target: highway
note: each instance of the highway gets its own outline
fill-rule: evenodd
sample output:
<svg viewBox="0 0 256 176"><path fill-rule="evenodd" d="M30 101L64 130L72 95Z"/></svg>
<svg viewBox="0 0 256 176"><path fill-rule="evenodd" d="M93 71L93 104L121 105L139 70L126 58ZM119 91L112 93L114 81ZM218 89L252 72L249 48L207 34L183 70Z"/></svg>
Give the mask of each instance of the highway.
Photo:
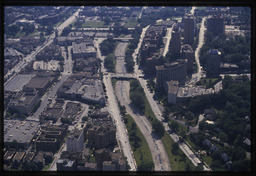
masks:
<svg viewBox="0 0 256 176"><path fill-rule="evenodd" d="M148 85L147 84L146 80L141 78L142 74L141 70L138 69L139 67L137 63L135 62L134 73L141 85L144 90L145 93L151 107L151 108L155 115L158 120L163 121L164 119L162 116L162 114L158 107L156 102L153 98L153 93L150 93L146 85ZM190 149L186 143L179 143L179 147L190 160L196 166L201 162L196 156L192 150ZM147 27L143 29L143 31L141 35L140 42L137 49L136 49L134 54L133 55L135 61L141 44L142 39L143 40L145 32L148 26ZM205 28L204 25L202 25L200 31L201 33L199 39L199 43L202 42L201 47L204 41L204 32ZM170 134L170 137L176 142L178 142L178 135L176 134ZM164 127L167 132L170 130L167 124L168 123L163 122ZM210 170L210 168L203 164L204 170ZM198 62L200 65L199 61L198 59ZM201 73L200 70L199 73Z"/></svg>
<svg viewBox="0 0 256 176"><path fill-rule="evenodd" d="M114 92L111 80L111 78L106 69L104 66L103 62L101 62L101 71L103 74L103 82L106 88L106 94L108 97L107 106L115 124L117 132L116 135L118 143L120 144L124 154L127 158L128 163L130 167L130 171L136 171L137 166L134 158L132 150L130 144L128 135L126 132L126 127L122 120L119 108L117 102ZM100 40L96 39L97 40L94 40L95 47L97 48L97 57L104 61L104 57L101 56L101 51L100 53L99 44L104 40Z"/></svg>
<svg viewBox="0 0 256 176"><path fill-rule="evenodd" d="M168 157L164 147L160 139L156 139L156 136L155 138L151 135L152 131L152 127L150 123L144 115L138 116L136 112L135 114L131 109L129 105L130 104L129 93L130 86L129 85L129 81L118 81L116 85L115 92L116 95L121 103L121 104L125 106L128 113L132 116L140 130L141 130L147 142L150 149L155 167L155 170L159 170L157 171L163 170L167 171L170 170L170 166ZM125 67L124 56L125 58L125 50L128 44L129 43L125 43L121 42L117 45L117 47L115 51L115 56L117 60L116 65L116 73L121 73L125 76L127 75ZM123 88L127 88L124 91ZM122 93L125 92L124 94ZM119 98L122 97L121 99ZM134 107L133 110L135 109ZM138 119L143 119L141 120Z"/></svg>
<svg viewBox="0 0 256 176"><path fill-rule="evenodd" d="M120 102L120 104L125 106L127 113L130 114L136 123L136 124L144 136L148 144L153 160L156 172L157 171L170 171L171 169L167 153L164 147L162 142L153 131L150 123L146 117L135 107L132 105L129 96L130 85L129 81L117 81L115 91L116 95L118 98Z"/></svg>

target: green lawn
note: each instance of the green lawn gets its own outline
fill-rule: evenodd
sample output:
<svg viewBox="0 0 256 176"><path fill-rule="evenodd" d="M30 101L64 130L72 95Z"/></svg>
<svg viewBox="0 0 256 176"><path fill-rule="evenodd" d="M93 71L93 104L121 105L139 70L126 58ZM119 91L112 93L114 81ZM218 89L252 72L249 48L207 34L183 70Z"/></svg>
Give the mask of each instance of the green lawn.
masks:
<svg viewBox="0 0 256 176"><path fill-rule="evenodd" d="M102 22L90 21L85 21L87 22L83 23L82 27L94 28L103 27L109 27L109 25L105 25L104 22L100 21Z"/></svg>
<svg viewBox="0 0 256 176"><path fill-rule="evenodd" d="M178 155L174 155L171 151L172 147L172 145L174 142L170 136L169 136L166 131L161 139L168 155L169 160L172 171L183 171L194 170L194 165L192 163L185 155L181 150L179 147Z"/></svg>
<svg viewBox="0 0 256 176"><path fill-rule="evenodd" d="M111 80L113 88L114 90L115 88L116 82L118 81L116 78L112 78Z"/></svg>
<svg viewBox="0 0 256 176"><path fill-rule="evenodd" d="M212 161L212 158L209 156L205 155L201 158L203 158L204 162L208 164L209 165L211 165Z"/></svg>
<svg viewBox="0 0 256 176"><path fill-rule="evenodd" d="M48 171L50 167L50 165L45 165L42 170L43 171Z"/></svg>
<svg viewBox="0 0 256 176"><path fill-rule="evenodd" d="M137 126L136 124L136 135L140 138L139 143L140 147L139 147L135 150L133 146L135 142L130 140L131 147L133 151L134 155L134 156L138 167L141 163L148 162L153 162L152 156L150 150L146 141L143 135ZM129 140L132 135L132 131L134 131L131 126L132 122L136 123L135 122L130 115L126 114L125 117L128 121L128 123L126 123L127 131L128 129L129 138Z"/></svg>
<svg viewBox="0 0 256 176"><path fill-rule="evenodd" d="M125 25L124 26L128 28L135 28L138 24L138 22L137 21L133 21L127 20L126 22L125 20Z"/></svg>
<svg viewBox="0 0 256 176"><path fill-rule="evenodd" d="M218 79L219 78L201 78L201 80L200 81L196 83L196 85L205 86L207 87L205 88L211 88L212 87L217 83Z"/></svg>

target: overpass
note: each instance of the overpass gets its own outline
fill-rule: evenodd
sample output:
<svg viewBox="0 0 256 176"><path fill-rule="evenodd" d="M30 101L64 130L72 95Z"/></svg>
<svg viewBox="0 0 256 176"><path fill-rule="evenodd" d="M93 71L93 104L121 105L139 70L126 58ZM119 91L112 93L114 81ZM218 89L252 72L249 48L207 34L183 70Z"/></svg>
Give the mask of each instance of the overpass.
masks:
<svg viewBox="0 0 256 176"><path fill-rule="evenodd" d="M118 41L123 42L128 42L134 38L114 38L112 39Z"/></svg>
<svg viewBox="0 0 256 176"><path fill-rule="evenodd" d="M136 79L137 78L134 74L130 74L124 73L126 74L118 73L110 73L110 77L113 78L119 79L122 80Z"/></svg>

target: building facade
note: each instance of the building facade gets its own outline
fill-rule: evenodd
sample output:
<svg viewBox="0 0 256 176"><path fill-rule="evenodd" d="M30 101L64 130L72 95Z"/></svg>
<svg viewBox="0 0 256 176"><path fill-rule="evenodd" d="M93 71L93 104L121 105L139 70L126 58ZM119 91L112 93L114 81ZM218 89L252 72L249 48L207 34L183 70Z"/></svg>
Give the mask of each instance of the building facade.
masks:
<svg viewBox="0 0 256 176"><path fill-rule="evenodd" d="M206 62L206 76L209 77L219 77L220 71L221 54L221 52L216 49L210 49L208 52L208 56Z"/></svg>
<svg viewBox="0 0 256 176"><path fill-rule="evenodd" d="M168 99L168 103L171 104L176 104L177 96L178 92L178 88L179 82L177 81L166 81L164 85L165 91L167 93Z"/></svg>
<svg viewBox="0 0 256 176"><path fill-rule="evenodd" d="M167 81L175 80L181 82L183 82L185 79L187 75L187 59L178 59L177 61L170 63L165 63L165 64L160 66L156 66L156 81L157 87L155 87L159 90L164 87L164 82Z"/></svg>
<svg viewBox="0 0 256 176"><path fill-rule="evenodd" d="M192 44L194 42L195 30L195 23L194 16L190 14L186 14L184 18L184 38L183 43L186 44Z"/></svg>
<svg viewBox="0 0 256 176"><path fill-rule="evenodd" d="M191 45L187 44L183 45L182 46L182 52L181 56L183 59L187 59L188 60L187 65L187 72L191 73L193 70L193 63L195 58L195 54L193 49L192 49Z"/></svg>
<svg viewBox="0 0 256 176"><path fill-rule="evenodd" d="M212 33L214 37L215 36L220 35L220 34L224 34L225 32L225 28L224 21L223 17L216 15L212 15L208 17L207 22L207 31Z"/></svg>
<svg viewBox="0 0 256 176"><path fill-rule="evenodd" d="M73 131L69 137L68 136L67 143L67 151L74 152L82 152L84 147L84 130L77 130Z"/></svg>
<svg viewBox="0 0 256 176"><path fill-rule="evenodd" d="M173 31L172 32L172 36L170 46L171 51L171 55L179 56L180 55L181 45L181 37L179 29L177 26L175 26Z"/></svg>

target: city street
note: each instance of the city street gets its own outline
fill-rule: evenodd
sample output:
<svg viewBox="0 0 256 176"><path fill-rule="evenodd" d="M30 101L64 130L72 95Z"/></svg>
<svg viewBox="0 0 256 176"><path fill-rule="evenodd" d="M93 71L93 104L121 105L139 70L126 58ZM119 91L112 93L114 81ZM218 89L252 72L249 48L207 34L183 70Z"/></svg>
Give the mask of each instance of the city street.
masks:
<svg viewBox="0 0 256 176"><path fill-rule="evenodd" d="M169 46L172 35L172 33L171 33L173 28L173 24L171 28L167 28L167 30L165 38L166 41L164 50L162 55L165 57L169 49Z"/></svg>

